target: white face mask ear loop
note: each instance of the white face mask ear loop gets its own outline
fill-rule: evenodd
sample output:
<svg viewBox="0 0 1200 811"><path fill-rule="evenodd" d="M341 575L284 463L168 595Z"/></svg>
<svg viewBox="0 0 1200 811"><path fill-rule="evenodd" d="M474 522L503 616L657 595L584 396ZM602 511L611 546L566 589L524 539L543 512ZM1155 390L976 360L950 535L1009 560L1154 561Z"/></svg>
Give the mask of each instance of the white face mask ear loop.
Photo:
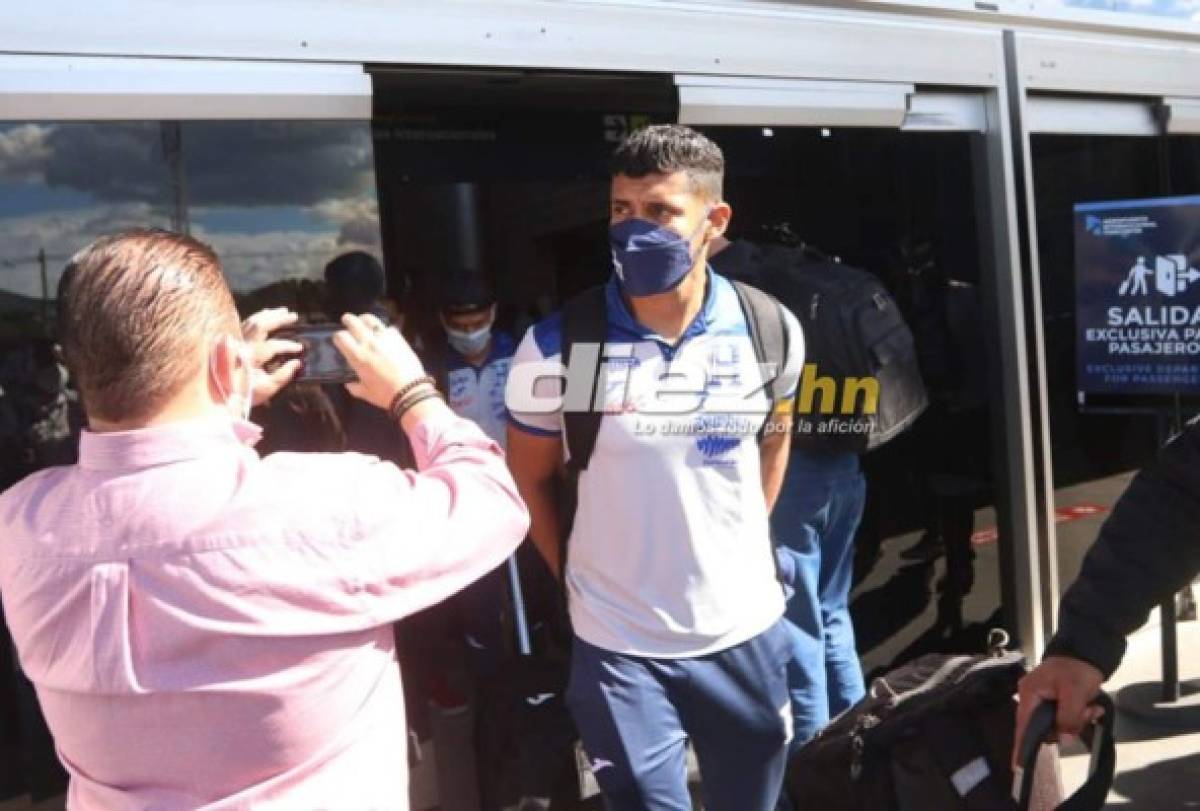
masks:
<svg viewBox="0 0 1200 811"><path fill-rule="evenodd" d="M246 370L246 389L243 400L242 415L242 421L249 421L250 415L253 405L253 396L254 376L255 372L247 346L243 342L240 346L238 354Z"/></svg>
<svg viewBox="0 0 1200 811"><path fill-rule="evenodd" d="M248 420L252 406L253 372L243 345L238 354L247 370L247 383L246 392L243 398L242 415L243 420ZM218 391L227 408L229 407L229 400L235 396L234 392L227 391L221 382L215 366L215 346L214 351L210 351L209 358L209 372Z"/></svg>
<svg viewBox="0 0 1200 811"><path fill-rule="evenodd" d="M212 378L214 384L217 389L223 403L227 403L229 399L230 395L225 389L217 372L215 360L216 348L216 343L209 351L208 360L209 373Z"/></svg>

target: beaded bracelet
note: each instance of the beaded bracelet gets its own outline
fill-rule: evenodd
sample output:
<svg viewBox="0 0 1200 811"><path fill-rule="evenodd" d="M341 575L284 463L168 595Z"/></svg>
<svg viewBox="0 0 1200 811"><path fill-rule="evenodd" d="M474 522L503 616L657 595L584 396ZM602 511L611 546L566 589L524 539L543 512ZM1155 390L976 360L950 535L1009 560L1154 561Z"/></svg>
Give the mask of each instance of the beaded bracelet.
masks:
<svg viewBox="0 0 1200 811"><path fill-rule="evenodd" d="M400 388L394 395L387 409L388 414L393 413L404 398L414 390L424 385L435 387L435 379L427 375L411 381Z"/></svg>
<svg viewBox="0 0 1200 811"><path fill-rule="evenodd" d="M440 398L441 394L435 389L430 389L425 391L418 390L399 403L395 409L391 411L391 416L397 423L414 407L420 403L433 398Z"/></svg>
<svg viewBox="0 0 1200 811"><path fill-rule="evenodd" d="M397 391L392 400L393 406L406 395L423 384L431 386L436 388L436 382L435 378L429 375L424 376L413 380L403 386Z"/></svg>
<svg viewBox="0 0 1200 811"><path fill-rule="evenodd" d="M416 381L416 385L409 384L401 388L394 396L387 410L389 415L394 418L398 419L397 415L408 399L412 397L414 393L421 394L426 393L431 390L437 391L423 380L421 381Z"/></svg>

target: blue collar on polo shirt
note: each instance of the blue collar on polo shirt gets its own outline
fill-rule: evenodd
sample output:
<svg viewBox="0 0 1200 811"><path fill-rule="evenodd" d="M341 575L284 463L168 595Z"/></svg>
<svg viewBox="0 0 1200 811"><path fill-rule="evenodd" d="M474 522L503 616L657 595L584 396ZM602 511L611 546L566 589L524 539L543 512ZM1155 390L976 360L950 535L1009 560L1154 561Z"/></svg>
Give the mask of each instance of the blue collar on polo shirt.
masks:
<svg viewBox="0 0 1200 811"><path fill-rule="evenodd" d="M716 279L711 267L706 268L704 302L700 310L673 346L661 336L638 321L630 309L621 293L619 283L614 275L606 284L606 294L607 316L610 327L642 340L654 341L666 355L670 355L689 339L706 333L712 325L717 315L716 298Z"/></svg>

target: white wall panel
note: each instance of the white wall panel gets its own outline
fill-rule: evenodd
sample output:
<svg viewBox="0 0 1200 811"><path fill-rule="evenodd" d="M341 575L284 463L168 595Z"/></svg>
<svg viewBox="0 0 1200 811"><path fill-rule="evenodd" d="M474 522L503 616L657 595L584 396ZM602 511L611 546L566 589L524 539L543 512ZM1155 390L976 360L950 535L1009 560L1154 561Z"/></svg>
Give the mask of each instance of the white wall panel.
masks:
<svg viewBox="0 0 1200 811"><path fill-rule="evenodd" d="M700 2L549 0L258 0L183 3L173 0L42 0L36 3L7 3L0 12L0 52L395 63L421 65L507 66L890 81L993 87L1003 71L999 32L964 23L926 23L882 13L849 13L779 4L749 3L718 7Z"/></svg>
<svg viewBox="0 0 1200 811"><path fill-rule="evenodd" d="M695 125L748 126L782 126L899 127L905 118L913 86L896 83L829 82L693 76L676 76L680 100L679 119L681 123Z"/></svg>
<svg viewBox="0 0 1200 811"><path fill-rule="evenodd" d="M136 58L0 55L0 120L283 119L370 120L372 83L361 66L341 65Z"/></svg>
<svg viewBox="0 0 1200 811"><path fill-rule="evenodd" d="M1118 95L1168 96L1200 96L1200 45L1093 36L1077 36L1019 33L1017 37L1018 68L1026 87L1033 91L1045 90Z"/></svg>

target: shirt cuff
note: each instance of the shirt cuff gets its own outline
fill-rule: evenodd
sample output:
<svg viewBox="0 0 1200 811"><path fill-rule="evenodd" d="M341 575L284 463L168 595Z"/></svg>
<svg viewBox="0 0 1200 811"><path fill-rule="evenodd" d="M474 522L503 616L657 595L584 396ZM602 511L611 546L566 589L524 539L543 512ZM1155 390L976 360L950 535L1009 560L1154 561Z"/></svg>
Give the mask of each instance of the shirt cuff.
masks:
<svg viewBox="0 0 1200 811"><path fill-rule="evenodd" d="M1124 638L1116 637L1098 630L1079 631L1068 626L1059 630L1047 645L1043 658L1050 656L1064 656L1084 661L1099 669L1107 680L1115 672L1124 656L1126 645Z"/></svg>
<svg viewBox="0 0 1200 811"><path fill-rule="evenodd" d="M510 413L508 416L508 422L515 427L522 431L531 435L546 438L557 438L561 436L561 430L552 430L530 425L521 421Z"/></svg>

